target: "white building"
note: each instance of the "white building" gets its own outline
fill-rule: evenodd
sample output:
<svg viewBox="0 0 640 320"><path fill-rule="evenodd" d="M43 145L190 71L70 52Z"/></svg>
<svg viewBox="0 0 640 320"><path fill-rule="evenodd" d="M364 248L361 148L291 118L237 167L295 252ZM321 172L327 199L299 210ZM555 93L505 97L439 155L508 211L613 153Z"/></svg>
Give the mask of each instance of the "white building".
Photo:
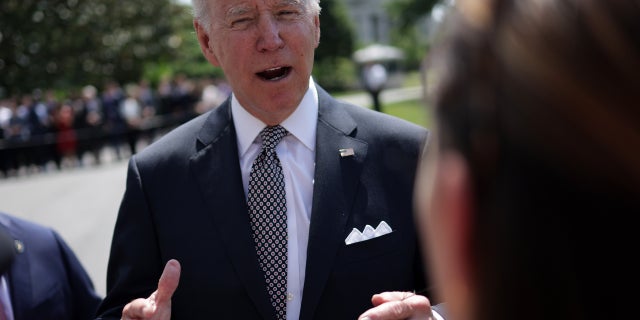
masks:
<svg viewBox="0 0 640 320"><path fill-rule="evenodd" d="M386 5L395 0L342 0L345 5L352 24L354 29L354 34L357 45L364 46L374 43L386 44L390 44L391 32L393 22L387 12ZM418 21L418 32L423 37L419 40L427 41L439 21L434 21L440 19L447 5L439 4L434 7L433 16ZM451 4L454 0L444 0L441 2Z"/></svg>
<svg viewBox="0 0 640 320"><path fill-rule="evenodd" d="M385 4L392 0L342 0L345 4L351 21L354 28L355 40L360 44L364 45L374 43L388 44L390 40L391 21L385 9Z"/></svg>

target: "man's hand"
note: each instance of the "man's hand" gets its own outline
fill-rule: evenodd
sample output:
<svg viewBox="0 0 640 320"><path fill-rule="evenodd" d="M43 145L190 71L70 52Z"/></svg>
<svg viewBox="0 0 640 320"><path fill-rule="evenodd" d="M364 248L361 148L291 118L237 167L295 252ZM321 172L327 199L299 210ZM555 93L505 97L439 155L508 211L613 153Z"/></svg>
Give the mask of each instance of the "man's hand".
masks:
<svg viewBox="0 0 640 320"><path fill-rule="evenodd" d="M159 280L157 290L150 295L147 299L140 298L136 299L129 303L124 307L121 320L169 320L171 317L171 298L177 287L179 282L181 267L177 260L172 259L168 261Z"/></svg>
<svg viewBox="0 0 640 320"><path fill-rule="evenodd" d="M385 292L373 296L372 301L374 308L368 310L357 319L362 320L398 320L402 319L411 320L431 320L435 319L431 311L431 306L429 300L424 296L415 294L411 292Z"/></svg>

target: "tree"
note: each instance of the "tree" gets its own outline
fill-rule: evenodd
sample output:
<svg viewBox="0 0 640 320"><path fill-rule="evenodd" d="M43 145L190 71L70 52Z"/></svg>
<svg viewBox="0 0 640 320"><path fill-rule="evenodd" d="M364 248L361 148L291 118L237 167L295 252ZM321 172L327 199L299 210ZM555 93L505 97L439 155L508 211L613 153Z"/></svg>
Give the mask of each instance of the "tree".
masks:
<svg viewBox="0 0 640 320"><path fill-rule="evenodd" d="M122 82L139 80L146 60L166 59L172 56L176 45L168 17L176 14L179 7L170 0L154 0L152 5L146 0L117 1L113 0L1 0L0 5L0 74L0 87L9 93L27 92L35 88L66 88L89 84L100 85L110 79Z"/></svg>
<svg viewBox="0 0 640 320"><path fill-rule="evenodd" d="M170 21L173 32L172 38L174 44L175 54L168 59L158 59L148 61L145 67L145 78L155 83L164 77L169 77L180 74L185 75L191 78L223 78L224 76L221 68L214 67L207 61L202 52L195 33L193 25L193 16L191 12L191 6L182 4L177 12L171 16Z"/></svg>
<svg viewBox="0 0 640 320"><path fill-rule="evenodd" d="M389 3L388 8L390 10L390 14L394 19L399 30L406 31L414 26L416 22L428 14L437 3L441 2L441 0L396 0Z"/></svg>
<svg viewBox="0 0 640 320"><path fill-rule="evenodd" d="M395 27L392 33L392 41L395 46L402 48L406 55L406 67L410 69L417 69L425 53L428 44L421 40L420 37L424 32L418 30L416 26L422 19L426 19L433 8L439 3L448 2L445 0L396 0L388 3L387 9L389 10L391 18Z"/></svg>
<svg viewBox="0 0 640 320"><path fill-rule="evenodd" d="M315 53L316 60L322 60L327 58L339 56L344 57L349 57L353 51L354 43L353 27L350 23L345 5L343 1L335 0L323 0L320 2L322 9L320 19L321 33L320 44Z"/></svg>
<svg viewBox="0 0 640 320"><path fill-rule="evenodd" d="M343 89L348 86L354 81L354 68L350 58L354 48L354 39L353 28L350 23L344 3L339 0L323 0L320 2L322 9L320 16L320 25L321 31L320 44L315 53L314 79L328 90L334 90Z"/></svg>

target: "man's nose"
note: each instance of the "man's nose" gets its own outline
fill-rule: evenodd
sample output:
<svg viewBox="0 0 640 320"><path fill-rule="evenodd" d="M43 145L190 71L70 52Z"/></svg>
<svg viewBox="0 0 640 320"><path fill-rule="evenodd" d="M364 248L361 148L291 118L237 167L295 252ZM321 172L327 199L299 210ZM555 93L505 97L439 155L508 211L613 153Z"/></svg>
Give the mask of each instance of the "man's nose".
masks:
<svg viewBox="0 0 640 320"><path fill-rule="evenodd" d="M282 28L279 23L274 17L268 16L263 16L259 18L258 29L258 37L257 48L259 52L273 51L281 48L285 45L280 33Z"/></svg>

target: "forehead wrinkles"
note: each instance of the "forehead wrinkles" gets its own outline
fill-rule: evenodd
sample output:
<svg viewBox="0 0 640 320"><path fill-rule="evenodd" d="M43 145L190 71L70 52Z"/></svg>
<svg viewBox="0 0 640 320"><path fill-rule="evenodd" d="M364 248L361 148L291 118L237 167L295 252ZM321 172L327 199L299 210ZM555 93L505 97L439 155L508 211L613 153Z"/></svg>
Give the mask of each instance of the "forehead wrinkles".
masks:
<svg viewBox="0 0 640 320"><path fill-rule="evenodd" d="M242 15L246 14L250 12L258 7L257 3L244 2L239 4L233 4L229 5L225 12L225 16L229 17ZM303 0L263 0L259 2L263 2L268 8L272 9L276 9L290 6L294 6L298 7L305 8Z"/></svg>
<svg viewBox="0 0 640 320"><path fill-rule="evenodd" d="M275 4L274 6L278 7L285 6L290 6L290 5L294 6L305 7L305 1L303 0L281 0L279 1L272 1L276 3Z"/></svg>

